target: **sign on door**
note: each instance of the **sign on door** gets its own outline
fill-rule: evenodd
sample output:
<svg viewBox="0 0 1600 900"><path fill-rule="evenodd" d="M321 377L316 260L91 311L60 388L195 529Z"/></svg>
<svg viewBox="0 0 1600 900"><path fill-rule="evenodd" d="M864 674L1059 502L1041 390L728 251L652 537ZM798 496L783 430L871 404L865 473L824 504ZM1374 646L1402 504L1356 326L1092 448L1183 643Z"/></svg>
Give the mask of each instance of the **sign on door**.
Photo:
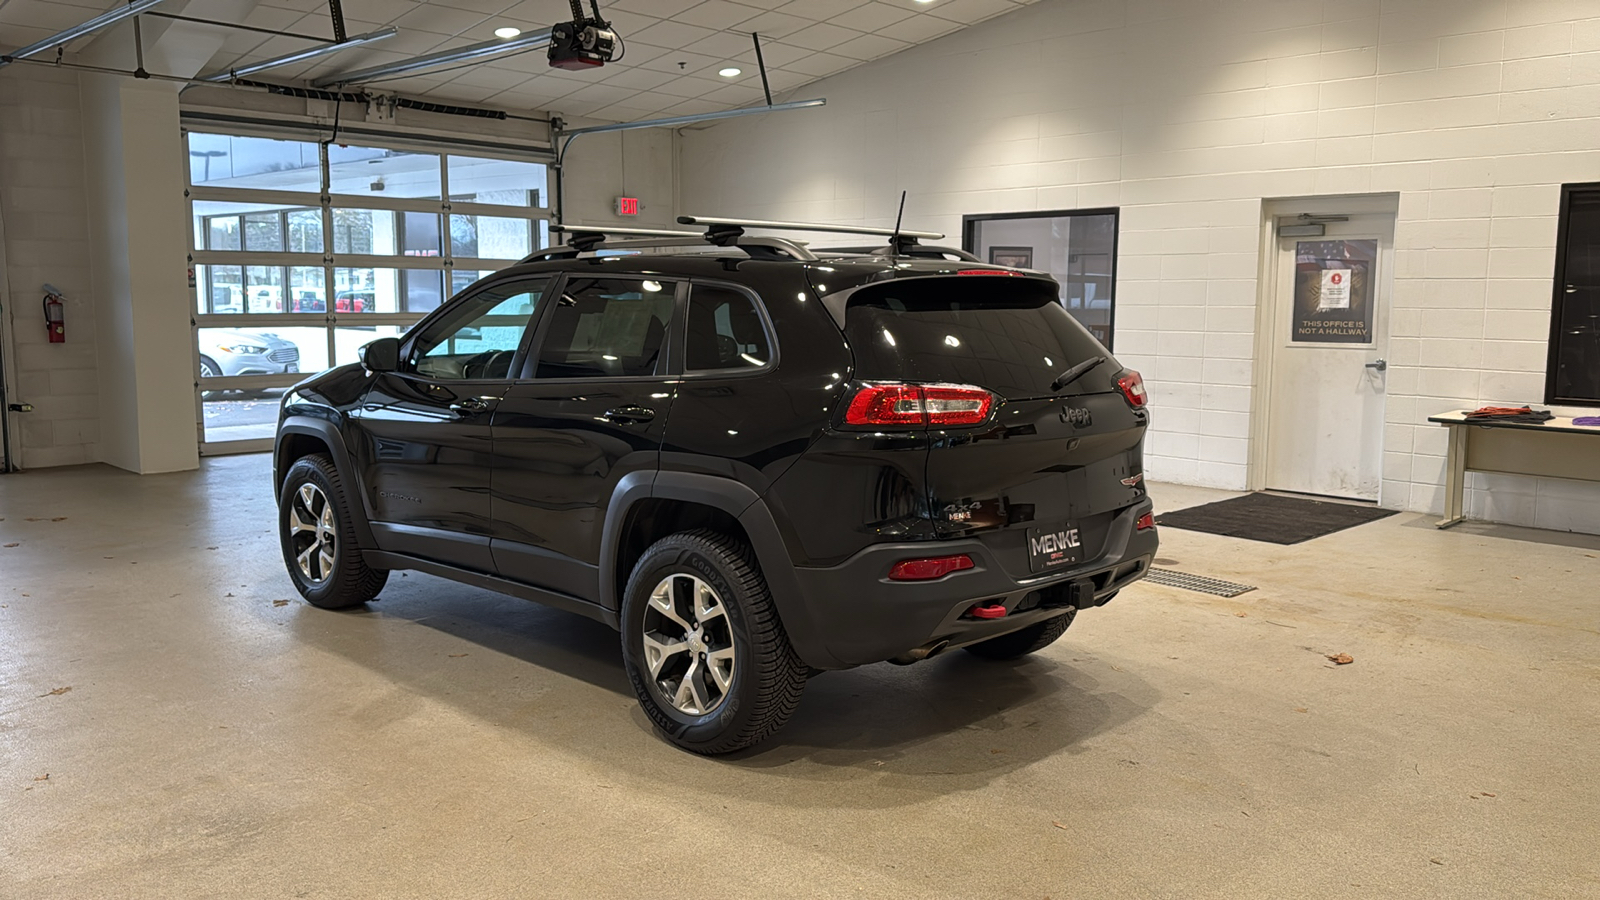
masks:
<svg viewBox="0 0 1600 900"><path fill-rule="evenodd" d="M1291 341L1301 343L1371 343L1373 339L1374 296L1378 243L1375 239L1347 241L1303 241L1296 244L1296 269Z"/></svg>

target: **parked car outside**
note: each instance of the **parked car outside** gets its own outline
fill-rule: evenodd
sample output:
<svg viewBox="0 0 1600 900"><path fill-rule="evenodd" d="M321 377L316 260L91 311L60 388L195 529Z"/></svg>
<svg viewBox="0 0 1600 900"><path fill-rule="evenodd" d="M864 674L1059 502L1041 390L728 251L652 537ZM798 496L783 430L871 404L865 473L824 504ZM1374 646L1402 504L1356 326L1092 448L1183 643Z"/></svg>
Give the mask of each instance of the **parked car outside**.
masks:
<svg viewBox="0 0 1600 900"><path fill-rule="evenodd" d="M300 353L297 345L274 334L208 328L201 330L200 365L202 377L228 377L233 376L298 373Z"/></svg>

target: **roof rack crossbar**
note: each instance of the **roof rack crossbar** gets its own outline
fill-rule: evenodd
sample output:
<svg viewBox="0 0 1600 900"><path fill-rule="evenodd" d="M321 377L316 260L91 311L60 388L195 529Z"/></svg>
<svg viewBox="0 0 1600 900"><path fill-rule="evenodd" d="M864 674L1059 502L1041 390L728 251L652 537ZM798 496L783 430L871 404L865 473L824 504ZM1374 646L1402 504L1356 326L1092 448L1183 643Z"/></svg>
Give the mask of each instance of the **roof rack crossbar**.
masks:
<svg viewBox="0 0 1600 900"><path fill-rule="evenodd" d="M856 234L893 238L898 233L894 229L820 223L802 223L683 215L677 218L678 223L684 225L705 225L714 232L718 229L725 231L750 228L773 229L841 234ZM901 230L898 234L902 238L929 239L937 240L946 237L941 233Z"/></svg>
<svg viewBox="0 0 1600 900"><path fill-rule="evenodd" d="M608 240L609 235L622 229L596 229L577 226L552 226L552 230L560 230L573 235L566 244L537 251L522 259L522 264L559 259L576 259L580 254L608 250L621 251L679 247L690 248L707 248L708 237L696 232L660 232L655 236L644 236L621 240ZM713 244L743 251L752 258L761 259L788 258L799 261L814 261L818 258L801 244L781 238L759 236L741 238L734 244ZM646 233L645 229L629 229L634 233Z"/></svg>

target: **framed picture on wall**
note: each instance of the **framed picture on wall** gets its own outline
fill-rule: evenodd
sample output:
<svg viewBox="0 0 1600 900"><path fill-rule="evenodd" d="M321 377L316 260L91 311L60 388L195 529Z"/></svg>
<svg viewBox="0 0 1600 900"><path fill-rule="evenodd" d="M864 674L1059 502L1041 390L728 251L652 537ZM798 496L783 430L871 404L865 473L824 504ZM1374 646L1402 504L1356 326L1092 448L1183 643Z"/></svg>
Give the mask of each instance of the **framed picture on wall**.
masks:
<svg viewBox="0 0 1600 900"><path fill-rule="evenodd" d="M994 246L989 248L988 260L990 264L1012 268L1029 269L1033 268L1033 248L1016 246Z"/></svg>

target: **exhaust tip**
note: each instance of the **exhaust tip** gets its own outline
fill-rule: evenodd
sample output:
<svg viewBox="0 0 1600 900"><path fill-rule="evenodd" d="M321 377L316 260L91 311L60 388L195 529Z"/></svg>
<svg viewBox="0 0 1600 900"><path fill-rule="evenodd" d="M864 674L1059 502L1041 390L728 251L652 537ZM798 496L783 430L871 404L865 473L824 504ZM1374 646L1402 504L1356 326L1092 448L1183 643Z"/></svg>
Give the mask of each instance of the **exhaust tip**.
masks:
<svg viewBox="0 0 1600 900"><path fill-rule="evenodd" d="M891 663L904 666L930 658L939 654L948 648L950 642L946 639L940 639L913 649L901 655L888 659Z"/></svg>

